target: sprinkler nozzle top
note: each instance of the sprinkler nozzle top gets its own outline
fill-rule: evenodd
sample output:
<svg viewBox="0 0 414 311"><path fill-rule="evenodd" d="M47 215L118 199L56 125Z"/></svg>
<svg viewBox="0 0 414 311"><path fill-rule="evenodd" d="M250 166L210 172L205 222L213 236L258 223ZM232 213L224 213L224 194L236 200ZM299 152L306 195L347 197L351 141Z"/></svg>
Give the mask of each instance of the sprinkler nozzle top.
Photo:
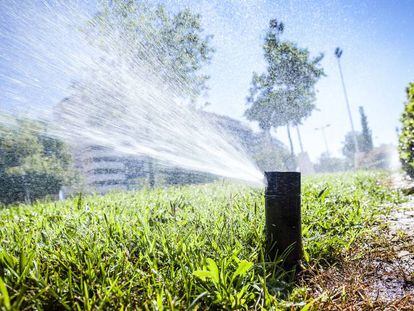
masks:
<svg viewBox="0 0 414 311"><path fill-rule="evenodd" d="M265 172L266 182L266 189L265 193L273 195L287 195L291 196L300 195L301 183L301 173L297 172L277 172Z"/></svg>

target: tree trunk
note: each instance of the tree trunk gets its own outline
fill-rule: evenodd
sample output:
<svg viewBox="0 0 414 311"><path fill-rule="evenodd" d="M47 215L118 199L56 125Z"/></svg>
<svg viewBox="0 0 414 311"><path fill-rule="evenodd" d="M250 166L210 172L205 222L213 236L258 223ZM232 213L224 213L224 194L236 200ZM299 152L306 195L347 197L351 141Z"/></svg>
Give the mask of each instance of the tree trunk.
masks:
<svg viewBox="0 0 414 311"><path fill-rule="evenodd" d="M293 171L296 170L296 162L294 150L292 139L290 131L290 126L291 125L287 124L287 131L290 147L290 158L289 158L286 166L288 167L286 168Z"/></svg>
<svg viewBox="0 0 414 311"><path fill-rule="evenodd" d="M266 148L269 148L271 145L271 137L270 130L265 130L263 131L264 137L264 141Z"/></svg>
<svg viewBox="0 0 414 311"><path fill-rule="evenodd" d="M300 146L301 153L304 153L303 144L302 145L302 140L299 127L300 126L296 125L296 128L299 142Z"/></svg>
<svg viewBox="0 0 414 311"><path fill-rule="evenodd" d="M290 131L290 127L288 123L287 126L287 131L290 147L290 149L292 160L295 156L294 149L292 140Z"/></svg>
<svg viewBox="0 0 414 311"><path fill-rule="evenodd" d="M24 200L26 204L31 204L31 198L29 188L26 182L26 179L24 174L22 177L23 181L24 191Z"/></svg>
<svg viewBox="0 0 414 311"><path fill-rule="evenodd" d="M150 157L148 161L148 166L149 180L149 184L150 188L154 188L155 184L155 177L153 165L153 161Z"/></svg>

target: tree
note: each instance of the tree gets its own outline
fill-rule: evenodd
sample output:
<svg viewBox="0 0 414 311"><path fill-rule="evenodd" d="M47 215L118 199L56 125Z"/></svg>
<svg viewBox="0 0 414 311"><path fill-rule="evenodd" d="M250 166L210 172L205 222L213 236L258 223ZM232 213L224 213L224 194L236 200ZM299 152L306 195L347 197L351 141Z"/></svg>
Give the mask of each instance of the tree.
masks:
<svg viewBox="0 0 414 311"><path fill-rule="evenodd" d="M383 144L379 146L372 149L371 151L360 158L359 167L367 169L391 169L395 168L393 161L395 153L395 147L391 144L389 145Z"/></svg>
<svg viewBox="0 0 414 311"><path fill-rule="evenodd" d="M348 159L350 163L354 163L354 156L356 151L354 136L355 135L356 135L358 146L362 145L364 139L362 134L358 132L354 134L351 130L351 132L349 132L345 135L345 139L343 143L342 154Z"/></svg>
<svg viewBox="0 0 414 311"><path fill-rule="evenodd" d="M141 0L103 0L99 12L89 24L86 31L91 43L111 52L116 55L120 54L123 59L130 58L130 70L137 71L144 65L146 70L152 71L163 78L164 85L170 86L170 90L182 97L189 98L193 101L207 89L206 82L209 76L202 72L203 67L210 62L214 50L210 45L212 35L205 35L201 23L201 15L192 13L188 8L176 13L169 13L163 5L153 6Z"/></svg>
<svg viewBox="0 0 414 311"><path fill-rule="evenodd" d="M104 0L99 2L99 13L82 29L97 58L91 61L92 66L88 67L81 80L74 82L72 94L58 105L56 114L60 123L68 124L82 135L85 128L98 134L91 137L92 144L112 144L106 140L109 132L114 137L118 134L118 143L133 145L135 136L142 136L151 141L156 133L149 133L148 128L154 115L159 116L163 111L161 103L170 102L174 105L176 99L196 106L198 98L207 91L206 82L209 78L202 69L210 60L214 51L210 46L211 35L205 35L201 23L201 16L187 9L174 13L168 12L163 5L155 6L141 0ZM154 175L156 162L148 158L148 174L149 184L153 186L156 179ZM114 120L120 120L119 124L114 124ZM65 136L67 131L64 127Z"/></svg>
<svg viewBox="0 0 414 311"><path fill-rule="evenodd" d="M68 185L75 180L76 176L72 166L71 157L64 144L58 140L50 137L46 133L45 126L37 122L26 120L16 120L14 128L9 128L0 127L0 202L6 204L25 201L28 202L50 195L57 195L62 185Z"/></svg>
<svg viewBox="0 0 414 311"><path fill-rule="evenodd" d="M253 73L253 76L247 102L250 107L245 112L247 119L254 121L258 121L261 128L264 132L266 136L270 136L270 129L285 126L287 127L292 159L294 156L294 152L290 132L290 126L297 126L306 118L310 116L315 107L315 85L319 79L324 73L320 63L323 57L322 53L316 57L311 57L308 50L298 47L295 43L288 41L282 41L280 37L283 33L284 29L284 25L273 18L270 23L263 47L265 60L267 64L266 72L261 74Z"/></svg>
<svg viewBox="0 0 414 311"><path fill-rule="evenodd" d="M321 154L319 161L315 166L315 171L319 173L334 172L346 171L349 168L346 160L342 158L331 157L327 152Z"/></svg>
<svg viewBox="0 0 414 311"><path fill-rule="evenodd" d="M372 150L373 148L372 134L370 129L369 128L368 124L367 117L365 114L364 109L361 105L359 109L361 121L362 133L362 140L360 144L359 145L359 150L363 152L368 152Z"/></svg>
<svg viewBox="0 0 414 311"><path fill-rule="evenodd" d="M238 146L242 146L251 159L254 160L258 168L263 171L286 170L289 163L290 157L289 153L282 142L272 137L266 137L260 134L257 134L248 127L244 125L240 122L228 117L222 116L216 114L203 111L202 115L206 118L219 129L228 135Z"/></svg>
<svg viewBox="0 0 414 311"><path fill-rule="evenodd" d="M414 178L414 83L410 83L406 90L407 95L407 99L401 119L402 126L400 135L399 140L399 154L403 169L407 172L408 175Z"/></svg>

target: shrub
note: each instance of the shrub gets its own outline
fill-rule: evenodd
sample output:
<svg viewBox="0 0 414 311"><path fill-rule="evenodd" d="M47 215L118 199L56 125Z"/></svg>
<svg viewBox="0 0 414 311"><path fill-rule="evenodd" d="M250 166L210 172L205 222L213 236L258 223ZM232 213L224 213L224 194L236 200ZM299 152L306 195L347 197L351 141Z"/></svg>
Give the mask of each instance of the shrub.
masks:
<svg viewBox="0 0 414 311"><path fill-rule="evenodd" d="M76 178L75 173L72 169L72 159L66 147L61 141L47 136L45 127L38 122L21 119L16 119L13 126L6 127L0 125L0 204L8 204L25 201L29 202L49 196L57 195L60 188L64 185L68 185ZM13 119L12 115L7 118Z"/></svg>
<svg viewBox="0 0 414 311"><path fill-rule="evenodd" d="M409 176L414 177L414 83L410 83L407 89L407 103L405 104L405 108L401 118L402 126L400 135L399 140L399 151L401 163L403 168Z"/></svg>
<svg viewBox="0 0 414 311"><path fill-rule="evenodd" d="M394 145L390 144L385 144L375 147L370 151L364 154L361 158L359 162L359 167L367 169L394 169L394 164L393 159L396 152Z"/></svg>

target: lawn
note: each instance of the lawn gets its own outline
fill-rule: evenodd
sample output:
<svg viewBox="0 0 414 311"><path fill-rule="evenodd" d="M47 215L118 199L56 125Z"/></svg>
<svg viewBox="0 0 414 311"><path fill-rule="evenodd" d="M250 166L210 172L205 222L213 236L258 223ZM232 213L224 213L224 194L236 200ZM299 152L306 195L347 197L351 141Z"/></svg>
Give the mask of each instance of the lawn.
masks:
<svg viewBox="0 0 414 311"><path fill-rule="evenodd" d="M264 203L263 190L228 182L217 182L212 184L109 194L104 196L81 196L62 202L50 202L0 208L0 309L90 310L181 309L311 309L313 301L307 294L306 285L297 285L274 263L263 262L264 228ZM303 232L305 253L304 268L324 267L334 264L339 256L370 233L372 226L400 200L399 193L386 187L387 174L379 172L324 175L305 178L302 189Z"/></svg>

